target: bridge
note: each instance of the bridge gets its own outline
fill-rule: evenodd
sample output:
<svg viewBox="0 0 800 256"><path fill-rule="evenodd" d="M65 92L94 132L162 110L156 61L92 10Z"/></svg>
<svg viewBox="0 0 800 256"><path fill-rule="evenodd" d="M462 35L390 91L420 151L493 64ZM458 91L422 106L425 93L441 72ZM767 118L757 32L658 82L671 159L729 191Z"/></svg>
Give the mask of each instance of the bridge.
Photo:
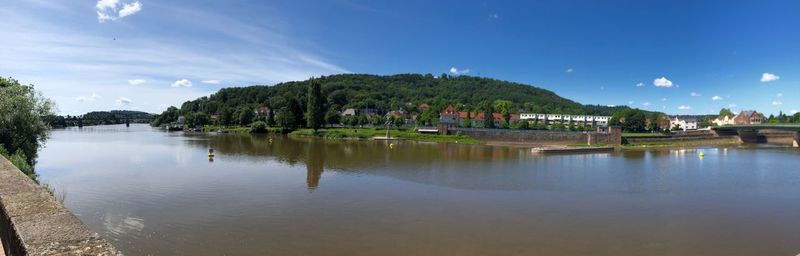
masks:
<svg viewBox="0 0 800 256"><path fill-rule="evenodd" d="M753 124L749 125L730 125L714 127L712 129L721 135L729 134L730 135L737 134L743 142L758 142L759 132L763 130L782 131L793 132L793 146L796 147L800 146L800 124Z"/></svg>

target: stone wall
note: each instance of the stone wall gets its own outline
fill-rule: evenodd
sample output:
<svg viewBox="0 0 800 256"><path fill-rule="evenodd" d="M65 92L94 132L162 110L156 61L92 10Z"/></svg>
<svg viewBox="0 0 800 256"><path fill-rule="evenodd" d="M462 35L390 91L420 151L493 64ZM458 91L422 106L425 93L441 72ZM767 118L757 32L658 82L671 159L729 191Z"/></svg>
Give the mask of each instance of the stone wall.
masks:
<svg viewBox="0 0 800 256"><path fill-rule="evenodd" d="M455 129L450 131L451 133L458 132L471 137L489 142L495 142L513 144L541 146L585 144L590 141L594 145L602 144L611 145L617 145L621 144L621 132L602 133L598 132L581 132L559 131L521 130L497 129Z"/></svg>
<svg viewBox="0 0 800 256"><path fill-rule="evenodd" d="M15 255L122 255L119 251L97 234L91 231L50 194L47 190L37 184L26 176L6 159L0 155L0 237L4 245L5 253L10 256Z"/></svg>

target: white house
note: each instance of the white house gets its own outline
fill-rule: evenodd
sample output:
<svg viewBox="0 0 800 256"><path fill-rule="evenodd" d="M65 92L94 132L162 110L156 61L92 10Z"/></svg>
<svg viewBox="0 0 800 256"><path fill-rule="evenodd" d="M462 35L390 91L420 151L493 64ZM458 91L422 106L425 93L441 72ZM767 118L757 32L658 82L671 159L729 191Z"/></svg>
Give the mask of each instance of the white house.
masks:
<svg viewBox="0 0 800 256"><path fill-rule="evenodd" d="M671 129L677 126L678 127L684 131L691 130L696 130L698 125L697 120L696 118L692 117L675 116L670 118L670 129Z"/></svg>
<svg viewBox="0 0 800 256"><path fill-rule="evenodd" d="M733 116L725 115L714 119L713 122L715 124L718 126L730 125L734 125L735 123L734 119L735 120Z"/></svg>
<svg viewBox="0 0 800 256"><path fill-rule="evenodd" d="M520 118L521 120L538 121L546 121L547 124L551 124L554 122L567 123L571 121L577 124L586 124L590 125L593 124L597 126L607 126L608 122L611 117L607 116L600 116L578 115L547 114L521 113Z"/></svg>

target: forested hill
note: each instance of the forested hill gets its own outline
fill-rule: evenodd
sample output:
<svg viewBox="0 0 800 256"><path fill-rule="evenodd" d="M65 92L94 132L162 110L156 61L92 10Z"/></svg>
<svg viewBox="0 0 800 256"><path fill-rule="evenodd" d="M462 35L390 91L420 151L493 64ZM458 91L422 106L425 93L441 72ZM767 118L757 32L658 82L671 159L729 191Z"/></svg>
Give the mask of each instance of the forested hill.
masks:
<svg viewBox="0 0 800 256"><path fill-rule="evenodd" d="M52 127L82 126L97 125L119 124L130 123L148 123L154 119L157 115L140 111L122 110L112 110L110 111L92 111L80 116L49 116L45 117L45 121Z"/></svg>
<svg viewBox="0 0 800 256"><path fill-rule="evenodd" d="M359 74L342 74L317 78L322 85L323 94L326 98L326 108L334 108L338 110L347 108L364 109L376 109L380 112L385 111L402 109L409 113L417 112L416 106L425 103L436 109L442 109L448 104L453 104L463 110L475 110L485 102L493 103L499 100L511 102L510 111L515 112L524 111L528 112L547 113L608 115L628 107L611 107L592 105L585 105L560 97L551 91L529 85L486 78L467 76L449 76L444 74L438 77L428 74L402 74L386 76ZM295 98L302 105L300 109L305 109L305 99L309 81L283 82L272 86L257 86L225 88L210 96L186 102L179 108L182 114L201 112L208 114L218 114L224 109L234 111L240 108L251 109L262 106L278 109L288 107L290 98Z"/></svg>

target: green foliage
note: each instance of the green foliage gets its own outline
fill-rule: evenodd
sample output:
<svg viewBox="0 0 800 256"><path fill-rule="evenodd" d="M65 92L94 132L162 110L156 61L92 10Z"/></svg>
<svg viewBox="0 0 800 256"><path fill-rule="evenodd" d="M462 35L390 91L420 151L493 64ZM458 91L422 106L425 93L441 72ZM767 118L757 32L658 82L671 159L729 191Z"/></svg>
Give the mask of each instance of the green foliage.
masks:
<svg viewBox="0 0 800 256"><path fill-rule="evenodd" d="M312 129L316 131L323 125L325 117L324 100L322 93L321 84L316 79L312 79L309 84L307 102L307 126Z"/></svg>
<svg viewBox="0 0 800 256"><path fill-rule="evenodd" d="M405 124L405 122L404 118L400 117L393 117L393 121L392 122L395 127L399 129L400 128Z"/></svg>
<svg viewBox="0 0 800 256"><path fill-rule="evenodd" d="M276 124L275 117L274 108L270 108L269 111L268 116L266 122L269 127L272 127L276 126L277 122Z"/></svg>
<svg viewBox="0 0 800 256"><path fill-rule="evenodd" d="M292 132L288 135L298 137L320 137L328 139L370 139L379 136L381 137L386 135L386 130L380 129L355 129L347 128L345 129L323 129L316 131L309 129L301 129ZM406 130L390 130L389 132L391 137L410 140L438 142L444 142L466 144L482 144L485 142L463 135L450 135L422 134L414 131Z"/></svg>
<svg viewBox="0 0 800 256"><path fill-rule="evenodd" d="M285 130L289 131L297 129L298 125L297 119L295 119L295 114L288 108L282 108L276 116L276 120L278 124L278 126L284 129Z"/></svg>
<svg viewBox="0 0 800 256"><path fill-rule="evenodd" d="M325 123L329 125L335 125L340 123L341 121L341 116L338 111L334 108L330 108L325 114Z"/></svg>
<svg viewBox="0 0 800 256"><path fill-rule="evenodd" d="M22 169L30 167L30 172L32 173L37 155L37 151L46 140L48 136L49 125L45 122L45 117L54 115L53 110L55 106L50 100L45 98L30 85L22 85L16 80L9 78L8 79L0 77L0 144L4 145L6 152L14 152L13 156L20 157L28 166L16 166Z"/></svg>
<svg viewBox="0 0 800 256"><path fill-rule="evenodd" d="M494 120L492 112L493 114L493 109L492 105L487 102L485 102L481 104L484 111L484 127L482 128L494 128Z"/></svg>
<svg viewBox="0 0 800 256"><path fill-rule="evenodd" d="M719 116L728 116L733 117L734 115L730 109L726 108L722 108L719 113Z"/></svg>
<svg viewBox="0 0 800 256"><path fill-rule="evenodd" d="M256 121L258 122L253 122L251 125L250 132L253 133L266 133L267 131L267 126L266 122L260 121Z"/></svg>
<svg viewBox="0 0 800 256"><path fill-rule="evenodd" d="M4 156L8 160L21 171L29 177L34 180L36 180L37 176L34 171L33 166L28 162L28 158L21 150L17 150L14 154L10 154L2 144L0 144L0 155Z"/></svg>
<svg viewBox="0 0 800 256"><path fill-rule="evenodd" d="M644 111L637 109L626 109L621 111L614 114L609 122L610 125L618 125L622 127L623 131L630 132L638 132L645 131L646 115Z"/></svg>

